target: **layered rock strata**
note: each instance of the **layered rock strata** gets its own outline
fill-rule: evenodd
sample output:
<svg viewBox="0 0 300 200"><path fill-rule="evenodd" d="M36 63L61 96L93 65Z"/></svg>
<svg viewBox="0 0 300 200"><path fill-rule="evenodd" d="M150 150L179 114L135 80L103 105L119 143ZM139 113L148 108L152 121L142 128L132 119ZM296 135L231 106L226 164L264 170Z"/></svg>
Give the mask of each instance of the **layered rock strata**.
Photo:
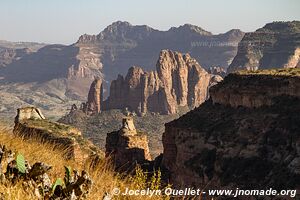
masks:
<svg viewBox="0 0 300 200"><path fill-rule="evenodd" d="M178 187L234 188L262 189L271 187L278 189L291 188L300 189L300 153L299 149L300 139L300 120L298 114L300 110L300 80L299 75L287 76L289 75L280 76L263 74L265 75L253 74L243 75L239 74L227 76L224 81L211 89L211 98L199 107L176 120L166 124L163 139L164 152L163 163L171 172L171 183ZM299 73L295 70L292 74Z"/></svg>
<svg viewBox="0 0 300 200"><path fill-rule="evenodd" d="M243 69L252 70L260 69L283 68L294 68L300 66L300 21L293 21L291 22L275 22L267 24L262 28L259 29L254 32L246 33L245 35L239 44L237 54L234 58L228 69L229 72L231 72Z"/></svg>

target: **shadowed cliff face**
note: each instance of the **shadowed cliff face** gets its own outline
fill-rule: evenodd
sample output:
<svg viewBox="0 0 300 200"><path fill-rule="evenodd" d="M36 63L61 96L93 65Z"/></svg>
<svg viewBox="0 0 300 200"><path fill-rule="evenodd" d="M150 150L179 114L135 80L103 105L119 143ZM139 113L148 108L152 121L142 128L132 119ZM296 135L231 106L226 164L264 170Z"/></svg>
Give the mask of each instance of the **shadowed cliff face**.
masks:
<svg viewBox="0 0 300 200"><path fill-rule="evenodd" d="M300 120L298 114L300 110L300 80L299 76L284 76L251 74L249 75L230 75L221 83L211 88L211 99L192 111L176 120L167 124L163 137L164 155L163 164L172 172L171 181L178 186L204 186L208 188L222 187L263 189L272 187L278 189L291 188L300 189L300 153L299 144Z"/></svg>
<svg viewBox="0 0 300 200"><path fill-rule="evenodd" d="M259 29L254 32L246 33L242 40L239 44L238 51L236 56L230 65L228 69L230 72L242 69L254 70L257 69L283 68L294 68L300 66L300 21L294 21L292 22L276 22L270 23Z"/></svg>
<svg viewBox="0 0 300 200"><path fill-rule="evenodd" d="M164 49L160 54L156 67L157 67L156 71L144 72L140 67L134 67L130 68L125 78L119 74L117 80L112 81L110 89L110 95L104 104L104 109L122 109L126 107L140 114L144 114L149 111L152 112L157 112L161 114L175 114L178 110L178 106L188 106L192 108L198 106L206 100L208 96L208 88L223 78L217 76L211 75L204 70L194 58L191 58L189 54L183 54Z"/></svg>

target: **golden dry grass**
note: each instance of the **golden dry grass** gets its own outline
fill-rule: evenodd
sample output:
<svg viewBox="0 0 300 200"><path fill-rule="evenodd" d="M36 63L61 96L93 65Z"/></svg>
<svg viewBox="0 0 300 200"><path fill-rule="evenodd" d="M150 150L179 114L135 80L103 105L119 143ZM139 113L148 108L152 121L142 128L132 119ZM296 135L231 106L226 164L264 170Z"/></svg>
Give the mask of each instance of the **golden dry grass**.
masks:
<svg viewBox="0 0 300 200"><path fill-rule="evenodd" d="M242 70L235 72L236 74L243 75L264 75L281 76L293 76L299 77L300 75L300 69L298 68L281 68L279 69L266 69L250 71L248 70Z"/></svg>
<svg viewBox="0 0 300 200"><path fill-rule="evenodd" d="M10 130L0 125L0 144L4 144L7 148L12 150L17 153L24 155L25 159L29 161L30 165L36 162L44 162L52 167L48 174L53 182L58 178L64 178L64 166L70 166L79 171L83 169L87 170L93 181L93 186L88 198L93 200L102 199L106 192L110 194L115 187L120 188L122 192L127 187L131 189L136 189L136 183L132 183L132 178L122 176L114 172L112 167L107 160L102 160L96 170L89 169L87 163L77 163L74 161L68 161L63 158L63 152L56 150L49 144L42 144L33 140L23 140L23 139L13 135ZM0 184L0 193L4 195L4 199L16 200L21 199L37 199L33 191L27 191L20 183L14 186L5 186ZM151 198L146 196L114 196L113 199L144 199L167 199L158 195Z"/></svg>

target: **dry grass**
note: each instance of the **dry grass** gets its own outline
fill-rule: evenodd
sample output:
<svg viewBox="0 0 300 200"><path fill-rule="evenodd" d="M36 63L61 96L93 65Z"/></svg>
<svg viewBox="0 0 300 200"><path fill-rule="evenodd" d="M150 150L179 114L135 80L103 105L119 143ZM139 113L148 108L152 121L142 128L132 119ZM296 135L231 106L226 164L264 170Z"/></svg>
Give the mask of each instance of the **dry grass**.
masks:
<svg viewBox="0 0 300 200"><path fill-rule="evenodd" d="M300 68L282 68L278 69L272 69L256 70L254 71L242 70L235 72L236 74L243 75L264 75L281 76L300 76Z"/></svg>
<svg viewBox="0 0 300 200"><path fill-rule="evenodd" d="M88 171L93 181L93 187L88 198L94 200L98 199L102 199L106 192L110 193L115 187L121 188L121 192L125 187L132 189L136 189L135 184L131 183L132 179L117 174L113 171L111 166L108 161L104 160L100 163L96 170L92 170L87 167L87 163L77 163L74 161L68 161L63 158L63 152L56 150L49 144L42 144L38 142L33 140L31 141L27 140L25 141L22 139L11 134L11 130L9 130L0 125L0 144L4 144L7 148L12 150L17 153L21 153L25 158L27 160L32 164L36 162L44 162L52 166L52 168L48 174L53 181L58 178L64 178L64 166L70 166L78 171L84 169ZM0 184L0 192L4 195L5 199L37 199L34 195L33 191L26 191L26 188L22 187L21 183L14 186L5 186ZM116 196L112 199L150 199L152 198L143 196ZM164 199L165 198L156 196L151 199Z"/></svg>

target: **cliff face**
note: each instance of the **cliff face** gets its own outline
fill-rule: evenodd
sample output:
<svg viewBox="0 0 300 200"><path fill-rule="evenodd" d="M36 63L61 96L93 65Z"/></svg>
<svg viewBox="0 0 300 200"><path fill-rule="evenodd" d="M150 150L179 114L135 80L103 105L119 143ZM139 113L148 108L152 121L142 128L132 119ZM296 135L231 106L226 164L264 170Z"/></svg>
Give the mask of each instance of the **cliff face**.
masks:
<svg viewBox="0 0 300 200"><path fill-rule="evenodd" d="M216 103L224 105L228 105L232 107L236 107L241 106L251 108L257 108L263 106L270 106L276 104L276 97L281 96L290 96L300 98L300 81L299 77L296 77L276 76L270 79L270 75L263 75L265 74L257 75L253 74L247 75L230 74L224 80L224 81L214 87L211 88L210 93L211 98L213 103Z"/></svg>
<svg viewBox="0 0 300 200"><path fill-rule="evenodd" d="M134 67L130 68L125 78L119 74L118 79L111 82L110 95L105 104L107 105L106 109L123 108L127 107L131 110L141 113L146 113L147 111L156 112L163 114L172 114L177 112L179 106L186 106L193 107L198 106L206 100L208 96L208 89L211 85L220 80L214 76L206 72L195 59L191 58L189 54L182 54L177 52L173 52L169 50L163 50L160 54L156 67L156 71L144 72L140 67Z"/></svg>
<svg viewBox="0 0 300 200"><path fill-rule="evenodd" d="M259 69L282 68L292 68L299 67L300 59L300 21L293 21L291 22L275 22L267 24L262 28L259 29L254 32L245 34L238 47L238 51L236 56L230 65L228 69L230 72L242 69L254 70Z"/></svg>
<svg viewBox="0 0 300 200"><path fill-rule="evenodd" d="M300 156L299 141L300 122L298 114L300 110L300 98L299 94L300 82L299 75L290 76L286 75L273 75L265 74L235 74L227 76L223 82L211 88L211 99L187 114L165 125L165 132L163 136L164 155L163 163L171 172L171 182L176 186L214 187L223 188L233 187L246 188L275 188L279 189L288 188L300 189Z"/></svg>

